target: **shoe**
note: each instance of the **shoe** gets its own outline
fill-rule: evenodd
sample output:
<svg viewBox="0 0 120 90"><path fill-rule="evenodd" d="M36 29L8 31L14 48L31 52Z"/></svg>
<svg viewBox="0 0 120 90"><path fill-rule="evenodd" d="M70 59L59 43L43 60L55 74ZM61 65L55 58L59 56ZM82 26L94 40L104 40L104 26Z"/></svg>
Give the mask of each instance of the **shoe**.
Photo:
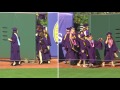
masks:
<svg viewBox="0 0 120 90"><path fill-rule="evenodd" d="M48 65L49 64L52 62L48 61Z"/></svg>
<svg viewBox="0 0 120 90"><path fill-rule="evenodd" d="M78 63L77 62L77 66L81 67L82 66Z"/></svg>
<svg viewBox="0 0 120 90"><path fill-rule="evenodd" d="M13 63L11 63L11 66L13 66Z"/></svg>
<svg viewBox="0 0 120 90"><path fill-rule="evenodd" d="M64 64L67 64L67 61L64 61Z"/></svg>
<svg viewBox="0 0 120 90"><path fill-rule="evenodd" d="M43 62L44 61L40 61L39 64L42 64Z"/></svg>
<svg viewBox="0 0 120 90"><path fill-rule="evenodd" d="M19 60L18 65L21 65L21 61L20 62Z"/></svg>
<svg viewBox="0 0 120 90"><path fill-rule="evenodd" d="M89 67L91 67L91 64L89 64Z"/></svg>
<svg viewBox="0 0 120 90"><path fill-rule="evenodd" d="M115 67L115 65L113 61L111 63L112 68L113 67Z"/></svg>
<svg viewBox="0 0 120 90"><path fill-rule="evenodd" d="M115 67L115 64L110 65L113 67Z"/></svg>
<svg viewBox="0 0 120 90"><path fill-rule="evenodd" d="M83 67L88 67L85 65L83 65Z"/></svg>
<svg viewBox="0 0 120 90"><path fill-rule="evenodd" d="M102 67L105 67L105 63L102 63Z"/></svg>
<svg viewBox="0 0 120 90"><path fill-rule="evenodd" d="M89 64L89 67L94 67L94 65L93 64Z"/></svg>
<svg viewBox="0 0 120 90"><path fill-rule="evenodd" d="M15 66L16 66L16 62L14 62L10 65Z"/></svg>

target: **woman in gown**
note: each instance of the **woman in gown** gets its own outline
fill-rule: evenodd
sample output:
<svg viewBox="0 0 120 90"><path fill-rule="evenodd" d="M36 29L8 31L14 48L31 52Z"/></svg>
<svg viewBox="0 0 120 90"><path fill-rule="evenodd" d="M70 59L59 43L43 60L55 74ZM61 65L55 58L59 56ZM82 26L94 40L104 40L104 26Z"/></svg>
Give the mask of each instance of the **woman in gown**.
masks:
<svg viewBox="0 0 120 90"><path fill-rule="evenodd" d="M20 37L18 36L18 32L17 28L13 28L13 30L12 37L7 39L11 42L11 55L10 60L14 63L10 64L13 66L20 65L21 64L20 51Z"/></svg>
<svg viewBox="0 0 120 90"><path fill-rule="evenodd" d="M104 57L104 63L103 61L102 66L103 68L105 66L105 62L111 62L111 66L115 67L113 66L115 66L113 61L116 55L116 53L118 50L118 49L114 40L112 36L112 34L113 33L109 32L105 35L107 35L107 37L104 43L105 43Z"/></svg>

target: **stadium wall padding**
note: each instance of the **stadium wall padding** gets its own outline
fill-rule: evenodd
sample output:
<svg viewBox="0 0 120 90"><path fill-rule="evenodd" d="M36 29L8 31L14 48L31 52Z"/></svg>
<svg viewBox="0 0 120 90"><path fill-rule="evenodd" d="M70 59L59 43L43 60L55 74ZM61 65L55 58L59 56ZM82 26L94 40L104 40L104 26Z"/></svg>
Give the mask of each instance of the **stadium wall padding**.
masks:
<svg viewBox="0 0 120 90"><path fill-rule="evenodd" d="M36 22L36 15L34 14L25 14L9 13L0 13L0 58L10 58L10 49L11 45L9 41L7 40L10 36L11 38L12 33L12 29L13 27L17 27L18 29L18 33L20 37L21 44L20 49L21 58L23 59L27 58L28 59L35 59L36 54L35 47L35 38Z"/></svg>

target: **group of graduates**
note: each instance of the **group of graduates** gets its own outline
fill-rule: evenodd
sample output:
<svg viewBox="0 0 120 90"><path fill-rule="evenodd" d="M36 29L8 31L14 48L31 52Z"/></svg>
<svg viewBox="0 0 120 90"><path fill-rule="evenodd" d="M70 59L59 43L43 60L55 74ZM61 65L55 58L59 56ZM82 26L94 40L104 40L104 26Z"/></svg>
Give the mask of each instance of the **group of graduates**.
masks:
<svg viewBox="0 0 120 90"><path fill-rule="evenodd" d="M50 51L51 42L50 40L49 33L48 35L46 27L44 27L41 25L37 25L36 36L36 50L37 54L36 52L39 62L39 64L42 64L45 60L45 62L50 63L51 56ZM20 49L20 38L18 34L18 31L16 27L15 27L11 29L13 29L13 30L11 38L8 38L8 41L11 42L11 49L10 53L11 53L10 59L12 63L11 65L13 65L11 66L21 65Z"/></svg>
<svg viewBox="0 0 120 90"><path fill-rule="evenodd" d="M71 27L66 29L66 33L63 38L62 41L62 46L66 52L65 57L65 64L67 64L69 60L71 65L76 65L82 67L80 66L85 67L94 67L96 63L97 54L96 53L96 49L98 50L102 50L104 46L104 61L102 63L102 67L104 67L106 63L111 63L111 66L115 66L114 62L113 61L115 57L118 57L117 53L118 51L118 49L114 40L112 36L112 33L110 32L109 31L106 35L106 40L104 40L101 38L98 39L98 42L97 40L93 40L93 37L91 33L89 33L88 24L84 24L84 26L83 28L80 32L76 32L74 27Z"/></svg>

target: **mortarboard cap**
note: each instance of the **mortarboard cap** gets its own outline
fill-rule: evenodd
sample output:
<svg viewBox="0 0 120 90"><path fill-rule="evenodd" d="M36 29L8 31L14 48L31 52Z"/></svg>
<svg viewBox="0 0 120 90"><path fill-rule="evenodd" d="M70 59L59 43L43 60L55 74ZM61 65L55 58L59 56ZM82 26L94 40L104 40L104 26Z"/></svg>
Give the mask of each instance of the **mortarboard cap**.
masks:
<svg viewBox="0 0 120 90"><path fill-rule="evenodd" d="M80 35L82 39L85 35L83 34L82 34Z"/></svg>
<svg viewBox="0 0 120 90"><path fill-rule="evenodd" d="M15 27L12 28L13 31L17 31L17 28Z"/></svg>

